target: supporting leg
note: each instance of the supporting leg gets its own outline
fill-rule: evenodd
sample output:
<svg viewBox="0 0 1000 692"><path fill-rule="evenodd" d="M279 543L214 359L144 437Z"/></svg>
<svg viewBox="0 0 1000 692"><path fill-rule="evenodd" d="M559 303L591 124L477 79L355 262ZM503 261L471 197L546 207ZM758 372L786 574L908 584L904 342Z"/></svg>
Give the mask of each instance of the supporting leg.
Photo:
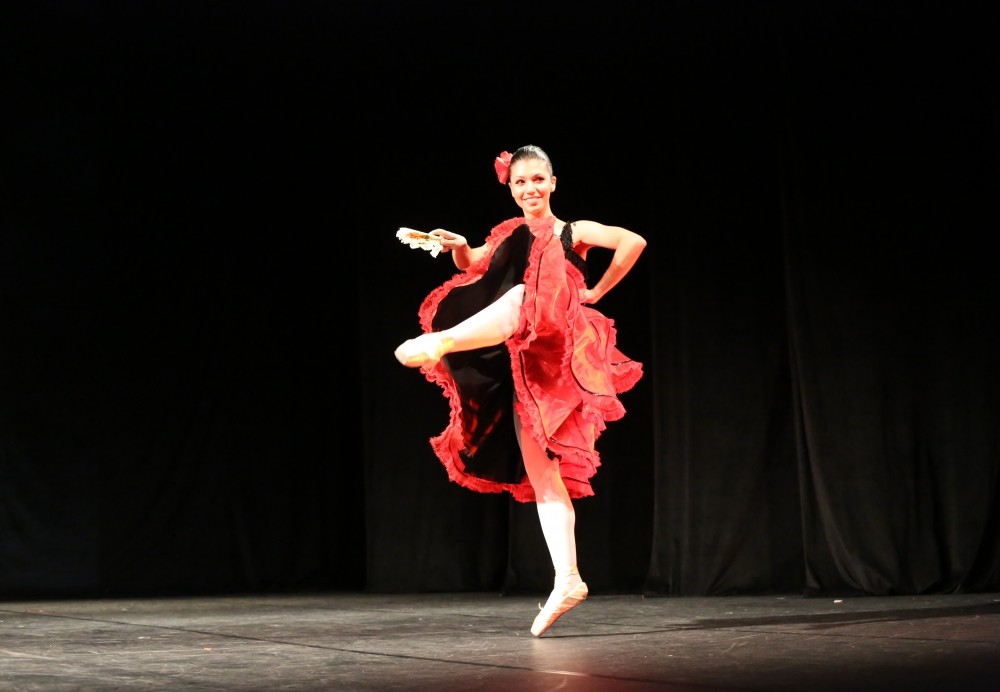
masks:
<svg viewBox="0 0 1000 692"><path fill-rule="evenodd" d="M547 453L528 435L523 433L519 420L515 414L515 428L521 449L527 475L536 495L536 505L541 527L555 571L554 588L532 625L531 631L534 636L539 637L562 615L585 600L588 594L588 587L582 580L577 565L575 533L575 510L559 471L557 461L548 457Z"/></svg>

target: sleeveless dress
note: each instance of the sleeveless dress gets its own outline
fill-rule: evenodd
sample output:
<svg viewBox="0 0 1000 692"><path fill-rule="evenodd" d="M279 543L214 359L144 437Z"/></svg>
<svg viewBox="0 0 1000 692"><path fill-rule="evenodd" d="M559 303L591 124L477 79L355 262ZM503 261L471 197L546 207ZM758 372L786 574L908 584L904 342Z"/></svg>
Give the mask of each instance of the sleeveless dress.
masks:
<svg viewBox="0 0 1000 692"><path fill-rule="evenodd" d="M620 419L626 412L617 395L632 388L642 376L642 365L617 350L615 322L579 300L579 293L586 288L586 263L572 248L572 224L567 222L556 236L553 219L536 221L517 216L494 227L486 239L487 255L431 292L420 305L419 316L423 332L446 330L493 302L518 283L526 285L517 331L504 344L446 355L432 368L423 370L428 380L440 386L451 407L447 428L429 441L452 481L477 492L509 492L517 502L535 502L535 494L527 478L516 439L512 415L520 417L523 435L529 435L556 460L570 498L593 496L590 482L601 462L594 445L608 422Z"/></svg>

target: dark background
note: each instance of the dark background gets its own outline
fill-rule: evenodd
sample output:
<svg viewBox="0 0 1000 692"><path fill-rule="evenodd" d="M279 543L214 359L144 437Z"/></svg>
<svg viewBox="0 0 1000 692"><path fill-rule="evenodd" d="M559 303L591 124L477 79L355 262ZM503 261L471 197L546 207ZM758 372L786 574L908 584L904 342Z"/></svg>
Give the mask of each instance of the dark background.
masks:
<svg viewBox="0 0 1000 692"><path fill-rule="evenodd" d="M621 350L646 364L646 377L622 398L629 413L602 436L595 497L577 502L578 562L593 592L658 595L943 593L1000 589L1000 377L996 235L1000 218L1000 109L995 22L983 4L929 1L571 3L180 1L165 2L33 2L2 10L3 131L0 155L0 596L7 598L329 590L547 592L552 576L533 506L451 485L427 441L447 423L441 391L393 359L394 346L417 333L419 301L454 271L451 260L401 246L393 234L401 226L459 231L477 245L495 224L519 212L491 168L497 152L533 142L550 152L560 184L552 208L563 219L589 218L634 229L650 242L630 276L598 306L617 322ZM592 277L608 258L594 252Z"/></svg>

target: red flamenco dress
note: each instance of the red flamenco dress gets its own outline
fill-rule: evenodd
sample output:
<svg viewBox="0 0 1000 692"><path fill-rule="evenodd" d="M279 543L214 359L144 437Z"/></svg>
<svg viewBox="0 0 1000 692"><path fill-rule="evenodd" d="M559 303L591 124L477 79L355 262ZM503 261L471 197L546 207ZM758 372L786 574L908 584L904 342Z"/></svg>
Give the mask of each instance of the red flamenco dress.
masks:
<svg viewBox="0 0 1000 692"><path fill-rule="evenodd" d="M424 373L429 381L439 384L450 405L450 421L444 431L430 442L453 482L478 492L509 492L520 503L536 500L525 472L514 430L512 415L520 416L523 434L530 434L551 457L558 459L561 475L572 499L594 495L590 482L601 462L594 445L608 422L620 419L626 412L617 395L632 388L642 376L642 365L617 350L615 322L579 300L580 292L586 288L586 264L571 247L572 227L568 222L556 236L552 219L537 221L518 216L494 227L487 239L488 255L434 290L424 300L418 313L424 332L445 330L484 308L520 282L526 287L517 330L506 342L496 346L450 353Z"/></svg>

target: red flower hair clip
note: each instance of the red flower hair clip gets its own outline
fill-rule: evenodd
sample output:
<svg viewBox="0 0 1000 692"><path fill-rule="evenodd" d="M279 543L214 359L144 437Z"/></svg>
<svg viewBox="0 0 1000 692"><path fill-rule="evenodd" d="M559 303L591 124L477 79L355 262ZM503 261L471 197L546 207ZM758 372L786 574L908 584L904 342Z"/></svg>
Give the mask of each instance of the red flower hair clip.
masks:
<svg viewBox="0 0 1000 692"><path fill-rule="evenodd" d="M509 169L512 155L506 151L503 151L495 160L495 168L498 179L501 184L506 184L509 177Z"/></svg>

